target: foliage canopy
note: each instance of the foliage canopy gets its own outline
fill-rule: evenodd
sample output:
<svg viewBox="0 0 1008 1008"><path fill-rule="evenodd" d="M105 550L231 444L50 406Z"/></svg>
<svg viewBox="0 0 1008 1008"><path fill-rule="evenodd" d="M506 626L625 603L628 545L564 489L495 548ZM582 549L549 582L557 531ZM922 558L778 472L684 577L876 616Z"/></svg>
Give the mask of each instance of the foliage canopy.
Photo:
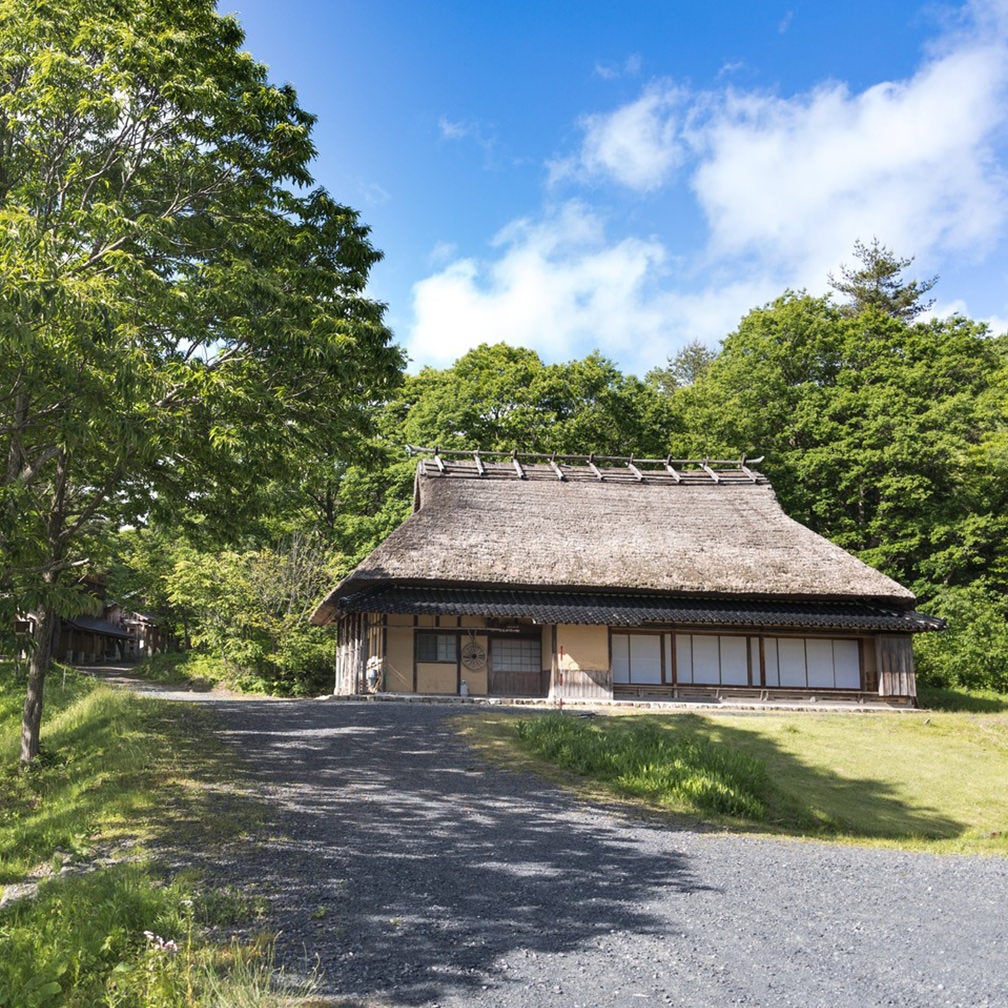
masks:
<svg viewBox="0 0 1008 1008"><path fill-rule="evenodd" d="M299 107L294 90L269 84L265 69L242 50L242 32L234 18L218 16L210 0L56 1L8 0L0 13L0 454L0 618L8 620L17 608L38 614L33 680L39 688L57 627L53 614L83 608L75 571L100 553L110 525L170 513L174 522L209 514L214 529L238 531L261 482L299 468L306 453L353 450L367 425L367 406L399 381L401 359L382 320L383 307L363 296L368 273L378 256L356 214L311 184L312 117ZM36 752L41 691L29 686L23 759Z"/></svg>

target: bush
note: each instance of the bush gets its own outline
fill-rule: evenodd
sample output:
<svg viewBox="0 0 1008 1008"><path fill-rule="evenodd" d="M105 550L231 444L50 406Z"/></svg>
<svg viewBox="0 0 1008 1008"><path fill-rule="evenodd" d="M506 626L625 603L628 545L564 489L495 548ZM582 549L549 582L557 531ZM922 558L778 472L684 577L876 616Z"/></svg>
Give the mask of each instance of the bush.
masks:
<svg viewBox="0 0 1008 1008"><path fill-rule="evenodd" d="M622 793L666 803L686 810L718 813L758 820L765 818L766 812L762 796L767 786L767 773L761 761L740 752L646 722L627 727L615 724L595 725L563 714L551 714L519 723L515 729L523 744L541 757L610 786Z"/></svg>
<svg viewBox="0 0 1008 1008"><path fill-rule="evenodd" d="M949 588L921 607L946 620L946 629L938 633L919 634L915 640L915 653L918 677L926 685L943 688L957 687L1008 692L1008 599L987 587L982 581L967 587Z"/></svg>
<svg viewBox="0 0 1008 1008"><path fill-rule="evenodd" d="M137 675L166 683L187 683L198 688L209 688L218 683L242 692L288 696L312 696L331 691L333 680L333 644L330 634L316 627L297 628L280 641L275 651L269 652L252 642L238 640L228 643L225 658L217 657L199 650L156 655L143 661L137 668Z"/></svg>

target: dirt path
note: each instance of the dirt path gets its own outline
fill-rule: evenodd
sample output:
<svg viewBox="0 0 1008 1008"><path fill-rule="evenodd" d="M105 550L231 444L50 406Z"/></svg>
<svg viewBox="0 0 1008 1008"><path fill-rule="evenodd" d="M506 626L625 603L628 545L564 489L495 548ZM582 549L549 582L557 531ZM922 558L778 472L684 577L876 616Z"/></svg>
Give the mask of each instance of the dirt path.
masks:
<svg viewBox="0 0 1008 1008"><path fill-rule="evenodd" d="M221 686L205 687L167 684L144 679L135 675L135 666L131 664L103 664L88 666L75 666L79 671L110 685L124 687L145 695L156 696L164 699L194 702L217 700L255 700L262 701L264 697L235 692Z"/></svg>
<svg viewBox="0 0 1008 1008"><path fill-rule="evenodd" d="M385 1005L596 1006L660 1005L855 1008L870 1006L1008 1006L1008 957L1003 916L1008 905L1008 860L933 856L692 832L627 820L613 810L585 805L540 780L491 768L470 752L451 726L454 708L406 703L231 701L208 698L223 737L239 755L243 782L268 801L271 817L254 843L239 850L193 852L222 883L266 893L285 957L318 959L329 992Z"/></svg>

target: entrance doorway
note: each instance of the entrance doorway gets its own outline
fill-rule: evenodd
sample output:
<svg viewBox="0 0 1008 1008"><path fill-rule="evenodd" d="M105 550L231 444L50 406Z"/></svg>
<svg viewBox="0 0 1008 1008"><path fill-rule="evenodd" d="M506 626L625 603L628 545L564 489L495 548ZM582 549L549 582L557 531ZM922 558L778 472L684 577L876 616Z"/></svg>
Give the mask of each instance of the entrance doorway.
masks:
<svg viewBox="0 0 1008 1008"><path fill-rule="evenodd" d="M539 637L495 637L490 639L488 692L492 695L503 696L543 696L541 653L541 641Z"/></svg>

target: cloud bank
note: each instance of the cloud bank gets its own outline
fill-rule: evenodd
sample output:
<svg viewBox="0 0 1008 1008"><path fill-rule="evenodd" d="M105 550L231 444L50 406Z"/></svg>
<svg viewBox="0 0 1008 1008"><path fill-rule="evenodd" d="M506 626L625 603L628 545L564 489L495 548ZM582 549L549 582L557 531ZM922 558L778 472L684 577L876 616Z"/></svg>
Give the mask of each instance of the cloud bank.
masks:
<svg viewBox="0 0 1008 1008"><path fill-rule="evenodd" d="M981 259L1007 237L1008 183L1003 157L1008 126L1008 4L1002 0L963 9L963 25L937 39L913 76L855 91L835 80L787 97L735 88L695 92L667 80L650 81L635 99L615 109L582 116L578 148L548 164L547 209L503 227L482 259L457 258L414 286L414 318L406 349L416 361L445 365L479 342L501 340L532 347L551 360L582 355L595 347L641 372L694 338L713 344L733 329L743 313L791 286L823 291L827 273L850 259L854 240L877 237L900 254L915 254L924 265L937 252ZM656 234L619 233L627 200L683 201L705 221L704 238L684 262ZM577 195L552 203L563 188Z"/></svg>

